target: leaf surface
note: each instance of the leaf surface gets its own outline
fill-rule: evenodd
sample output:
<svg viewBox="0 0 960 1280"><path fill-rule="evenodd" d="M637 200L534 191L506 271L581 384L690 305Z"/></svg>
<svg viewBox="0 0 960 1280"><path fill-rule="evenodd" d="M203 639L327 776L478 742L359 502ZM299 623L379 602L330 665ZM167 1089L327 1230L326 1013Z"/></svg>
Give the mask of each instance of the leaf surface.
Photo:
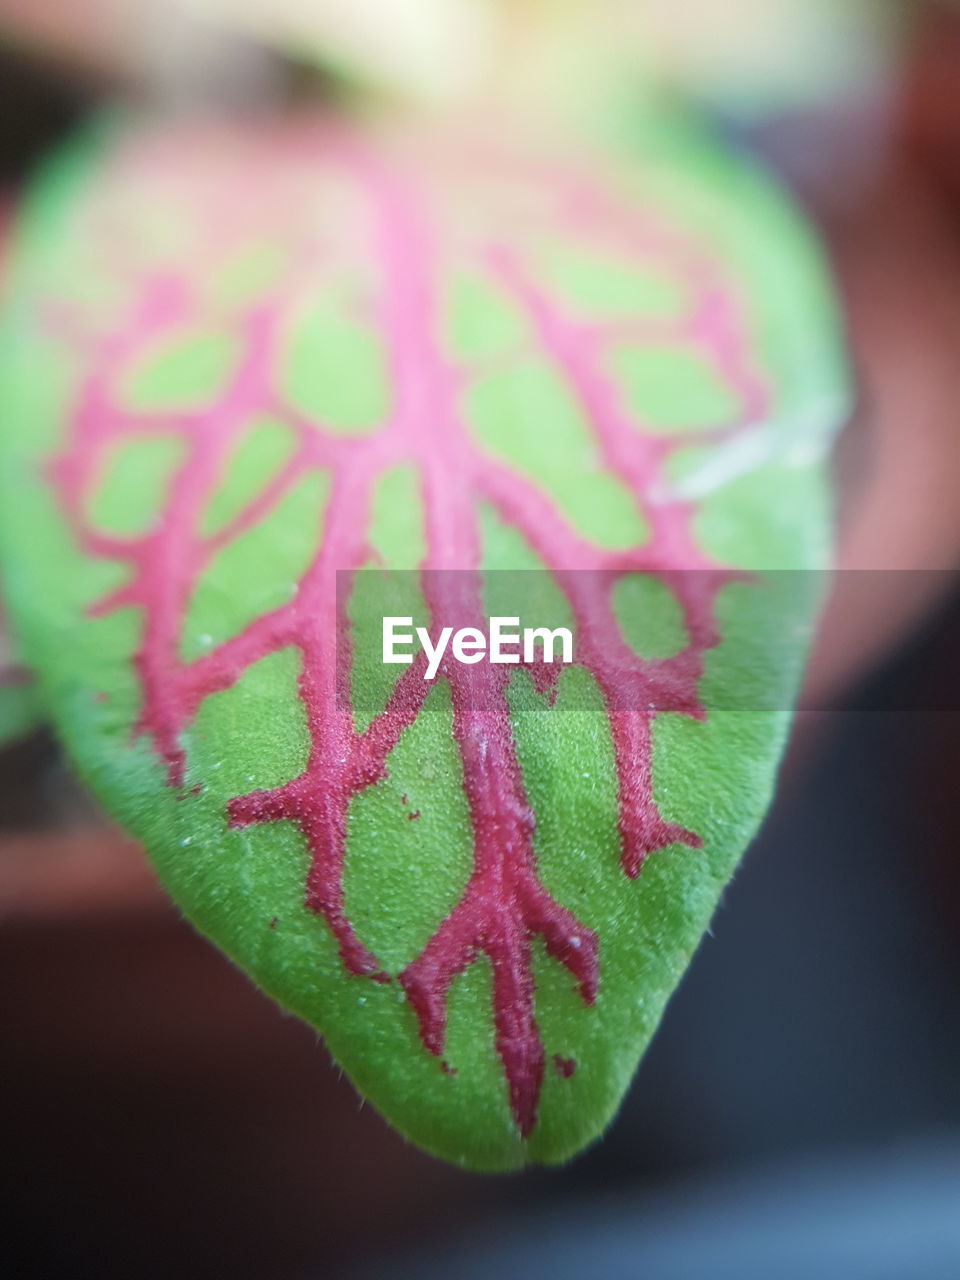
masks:
<svg viewBox="0 0 960 1280"><path fill-rule="evenodd" d="M3 616L0 612L0 749L34 729L42 718L36 689L31 675L17 659L5 629Z"/></svg>
<svg viewBox="0 0 960 1280"><path fill-rule="evenodd" d="M795 216L759 174L696 138L626 157L468 140L360 136L305 117L267 128L116 129L54 163L22 215L9 317L0 342L0 392L4 402L2 528L12 606L57 725L80 772L108 809L144 842L164 883L188 917L282 1004L317 1027L358 1088L407 1136L437 1155L482 1170L566 1159L607 1125L770 795L816 602L805 572L828 563L829 521L821 460L847 403L841 341L818 255ZM385 669L360 629L389 578L430 627L477 619L511 574L522 573L575 628L581 646L571 667L444 664L435 682L423 680L423 663ZM765 570L787 571L795 616L786 634L773 607Z"/></svg>

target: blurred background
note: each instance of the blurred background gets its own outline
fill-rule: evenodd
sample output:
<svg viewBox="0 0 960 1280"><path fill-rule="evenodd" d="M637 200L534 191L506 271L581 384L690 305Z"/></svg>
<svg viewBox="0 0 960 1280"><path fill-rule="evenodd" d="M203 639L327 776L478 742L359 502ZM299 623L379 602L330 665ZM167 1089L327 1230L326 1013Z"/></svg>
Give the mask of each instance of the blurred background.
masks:
<svg viewBox="0 0 960 1280"><path fill-rule="evenodd" d="M954 1278L960 1275L960 844L956 803L960 750L960 355L960 4L858 0L538 0L351 0L185 0L161 7L132 0L0 0L0 193L9 208L32 166L96 104L119 96L178 109L195 102L269 109L293 96L368 97L396 110L457 112L491 94L544 110L576 76L602 80L609 73L710 114L731 144L758 152L789 184L820 228L838 276L860 388L860 408L837 453L841 569L858 570L829 605L776 806L735 880L610 1133L570 1167L495 1178L461 1173L408 1148L341 1080L312 1031L282 1014L179 918L157 889L141 853L95 812L42 727L0 752L0 1176L7 1221L0 1234L0 1263L11 1276L535 1276L721 1277Z"/></svg>

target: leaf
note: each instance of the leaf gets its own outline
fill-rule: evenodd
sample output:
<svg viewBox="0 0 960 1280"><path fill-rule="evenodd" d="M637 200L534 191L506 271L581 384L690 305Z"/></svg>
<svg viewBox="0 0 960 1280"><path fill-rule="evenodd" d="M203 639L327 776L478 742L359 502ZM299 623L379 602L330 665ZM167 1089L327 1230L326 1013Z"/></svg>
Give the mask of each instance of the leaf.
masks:
<svg viewBox="0 0 960 1280"><path fill-rule="evenodd" d="M821 460L847 405L842 345L819 259L800 223L763 177L702 139L664 132L640 155L618 156L460 138L359 136L310 117L278 126L112 130L54 163L21 216L12 308L0 344L4 420L2 530L12 605L59 730L79 771L108 809L144 842L164 883L188 917L283 1005L316 1026L361 1091L410 1139L453 1162L489 1170L567 1159L607 1125L770 795L815 607L815 571L829 560L829 522ZM532 586L522 611L542 600L574 623L585 649L569 668L444 665L433 683L421 664L384 668L362 624L393 590L432 625L479 615L519 574Z"/></svg>
<svg viewBox="0 0 960 1280"><path fill-rule="evenodd" d="M5 630L3 616L0 612L0 749L28 733L37 726L42 717L36 690L30 673L16 658Z"/></svg>

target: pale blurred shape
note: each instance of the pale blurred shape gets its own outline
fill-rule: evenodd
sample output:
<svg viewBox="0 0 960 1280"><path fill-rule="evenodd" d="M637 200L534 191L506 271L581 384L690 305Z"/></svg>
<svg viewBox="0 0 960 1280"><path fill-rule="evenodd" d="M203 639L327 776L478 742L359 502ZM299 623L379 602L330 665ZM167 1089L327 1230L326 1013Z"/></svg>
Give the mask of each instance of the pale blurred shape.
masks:
<svg viewBox="0 0 960 1280"><path fill-rule="evenodd" d="M900 30L897 6L878 0L622 0L621 11L633 13L637 34L645 33L655 68L701 96L721 100L729 109L747 114L869 94L888 77Z"/></svg>
<svg viewBox="0 0 960 1280"><path fill-rule="evenodd" d="M497 6L486 0L308 0L178 0L187 14L208 24L233 29L353 73L363 79L408 94L431 99L448 99L462 94L477 83L495 40Z"/></svg>
<svg viewBox="0 0 960 1280"><path fill-rule="evenodd" d="M637 94L675 86L745 115L866 94L888 74L905 6L892 0L0 0L0 27L31 43L84 63L147 79L175 84L178 67L186 84L197 81L197 71L216 82L221 64L237 60L237 36L343 73L360 83L415 102L510 104L534 112L632 85Z"/></svg>

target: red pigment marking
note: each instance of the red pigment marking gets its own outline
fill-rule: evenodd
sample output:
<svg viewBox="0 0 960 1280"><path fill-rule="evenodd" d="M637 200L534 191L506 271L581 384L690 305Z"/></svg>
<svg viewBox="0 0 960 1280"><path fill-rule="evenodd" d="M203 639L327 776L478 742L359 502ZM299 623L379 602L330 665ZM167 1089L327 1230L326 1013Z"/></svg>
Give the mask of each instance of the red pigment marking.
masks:
<svg viewBox="0 0 960 1280"><path fill-rule="evenodd" d="M0 688L11 688L24 686L30 683L32 676L26 667L14 659L11 653L2 613L0 613ZM0 203L0 272L4 265L4 253L6 246L6 240L1 234L5 230L6 208Z"/></svg>
<svg viewBox="0 0 960 1280"><path fill-rule="evenodd" d="M576 1070L577 1066L576 1060L571 1057L564 1057L556 1053L553 1057L553 1064L555 1073L561 1078L568 1079L572 1077Z"/></svg>
<svg viewBox="0 0 960 1280"><path fill-rule="evenodd" d="M0 687L11 688L28 686L32 681L32 675L28 668L18 664L11 664L0 668Z"/></svg>
<svg viewBox="0 0 960 1280"><path fill-rule="evenodd" d="M299 685L311 738L305 772L281 786L230 800L231 826L290 819L300 826L311 854L305 902L328 922L347 973L390 980L345 916L343 886L347 811L353 796L386 777L386 759L418 715L427 691L422 654L400 675L384 711L358 734L349 708L350 632L335 573L365 563L372 488L385 469L402 461L418 467L425 513L425 570L477 568L480 556L476 502L486 501L527 539L566 595L578 632L578 663L591 672L607 706L616 761L623 870L635 878L648 854L676 842L699 848L700 837L662 818L653 799L650 724L659 709L704 718L697 691L704 651L717 642L713 596L726 577L696 546L690 527L691 504L667 498L644 507L653 532L648 545L628 552L605 552L578 534L533 482L487 456L470 440L460 405L474 370L447 361L435 340L441 251L421 193L358 144L309 131L267 138L258 163L307 162L314 173L318 156L355 186L369 210L369 256L382 270L373 317L385 339L393 404L378 432L356 439L335 434L291 409L272 382L289 298L320 253L305 241L288 278L245 314L238 329L244 352L233 379L215 404L198 413L129 412L117 403L116 378L145 348L204 314L192 271L140 275L137 304L113 334L78 339L75 324L58 313L63 340L82 341L88 362L63 450L48 470L74 533L86 553L128 564L128 582L96 606L95 614L134 605L145 620L135 665L143 690L138 732L150 734L174 787L183 785L185 762L181 738L206 696L233 686L252 663L288 645L303 655ZM664 464L675 449L761 420L768 408L765 388L748 360L750 343L734 292L716 264L683 238L582 178L550 172L558 225L634 259L668 263L695 303L678 321L586 323L568 315L537 282L519 250L506 239L480 244L470 265L493 276L527 319L539 352L559 371L594 432L602 461L640 497L663 490ZM544 1051L535 1018L530 944L536 936L575 979L584 1002L594 1002L599 979L598 938L550 895L538 877L532 839L535 821L526 797L508 713L505 668L450 660L439 673L448 682L473 836L473 868L458 904L399 978L429 1052L443 1055L449 985L482 954L491 964L495 1038L516 1125L525 1138L534 1127L544 1070ZM265 516L301 476L320 467L333 477L316 556L292 599L195 661L183 662L177 653L185 612L198 580L217 550ZM606 371L605 353L613 343L655 339L692 344L709 359L737 397L738 415L722 431L674 439L645 433ZM161 432L182 437L189 454L170 485L162 517L145 535L128 540L93 529L86 512L108 448L117 441ZM296 454L225 530L204 539L197 530L235 447L254 419L265 414L287 425L297 436ZM610 592L620 576L636 570L657 575L674 591L685 617L689 645L666 661L641 660L624 644L618 647ZM483 620L478 575L423 573L422 584L434 627L476 625ZM210 224L210 253L228 257L254 230L280 232L278 213L252 201L221 200ZM556 668L534 662L530 673L539 691L556 697ZM554 1069L568 1077L576 1063L555 1054ZM114 237L103 261L117 270Z"/></svg>
<svg viewBox="0 0 960 1280"><path fill-rule="evenodd" d="M420 815L420 811L416 810L409 813L407 815L408 820L414 820L419 819Z"/></svg>

